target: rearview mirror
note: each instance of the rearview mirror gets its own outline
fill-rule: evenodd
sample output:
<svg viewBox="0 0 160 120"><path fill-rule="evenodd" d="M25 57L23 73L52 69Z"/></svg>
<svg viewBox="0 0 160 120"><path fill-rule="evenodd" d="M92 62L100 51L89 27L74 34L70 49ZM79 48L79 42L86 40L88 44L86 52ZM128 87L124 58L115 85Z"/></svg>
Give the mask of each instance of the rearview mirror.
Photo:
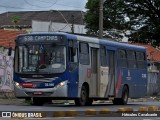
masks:
<svg viewBox="0 0 160 120"><path fill-rule="evenodd" d="M11 56L12 52L12 47L10 47L8 51L8 56Z"/></svg>
<svg viewBox="0 0 160 120"><path fill-rule="evenodd" d="M72 48L73 52L73 56L77 55L76 54L76 48Z"/></svg>

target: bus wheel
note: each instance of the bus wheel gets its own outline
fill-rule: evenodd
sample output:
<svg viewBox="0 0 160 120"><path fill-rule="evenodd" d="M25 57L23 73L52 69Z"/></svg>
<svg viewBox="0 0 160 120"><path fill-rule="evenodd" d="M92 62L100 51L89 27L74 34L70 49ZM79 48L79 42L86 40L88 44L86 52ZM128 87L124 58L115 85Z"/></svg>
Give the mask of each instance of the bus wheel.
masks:
<svg viewBox="0 0 160 120"><path fill-rule="evenodd" d="M93 100L93 99L89 98L86 105L90 106L91 104L92 106Z"/></svg>
<svg viewBox="0 0 160 120"><path fill-rule="evenodd" d="M127 86L124 86L123 89L122 93L121 102L122 105L126 105L128 101L129 95L129 91Z"/></svg>
<svg viewBox="0 0 160 120"><path fill-rule="evenodd" d="M118 105L126 105L128 101L129 93L128 87L126 86L124 86L123 89L122 93L122 97L120 98L116 98L113 100L113 104Z"/></svg>
<svg viewBox="0 0 160 120"><path fill-rule="evenodd" d="M83 106L87 105L89 98L88 100L89 94L85 86L82 86L81 91L81 93L80 98L76 99L75 100L75 104L79 106Z"/></svg>
<svg viewBox="0 0 160 120"><path fill-rule="evenodd" d="M34 105L40 106L44 104L44 100L41 98L33 98L33 102L32 100L33 104Z"/></svg>

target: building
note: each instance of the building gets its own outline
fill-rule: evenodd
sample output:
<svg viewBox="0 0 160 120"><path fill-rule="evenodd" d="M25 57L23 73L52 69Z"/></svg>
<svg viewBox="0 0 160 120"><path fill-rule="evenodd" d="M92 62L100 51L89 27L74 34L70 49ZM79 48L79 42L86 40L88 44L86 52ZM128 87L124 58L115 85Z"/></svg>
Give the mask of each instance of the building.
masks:
<svg viewBox="0 0 160 120"><path fill-rule="evenodd" d="M21 30L25 30L29 32L32 31L32 23L33 19L35 21L47 22L52 23L60 23L72 25L84 25L84 15L85 13L81 11L64 11L53 10L49 11L28 11L12 12L8 12L0 14L0 28L3 29L12 29ZM19 19L16 23L16 25L13 21L13 17L18 15Z"/></svg>
<svg viewBox="0 0 160 120"><path fill-rule="evenodd" d="M14 50L15 46L15 39L17 35L22 34L27 32L25 31L16 31L6 30L0 29L0 47L3 47L7 49L8 48L12 47Z"/></svg>
<svg viewBox="0 0 160 120"><path fill-rule="evenodd" d="M0 29L0 92L5 92L9 91L7 92L13 91L13 86L12 82L13 76L13 61L14 53L15 43L15 39L18 34L27 33L23 31L14 31L4 30ZM9 48L11 48L14 50L11 52L11 56L8 56Z"/></svg>
<svg viewBox="0 0 160 120"><path fill-rule="evenodd" d="M69 33L82 34L86 34L87 30L85 29L85 25L74 24L73 26L73 24L65 23L60 23L48 21L49 22L41 21L33 20L32 23L32 32L65 32Z"/></svg>

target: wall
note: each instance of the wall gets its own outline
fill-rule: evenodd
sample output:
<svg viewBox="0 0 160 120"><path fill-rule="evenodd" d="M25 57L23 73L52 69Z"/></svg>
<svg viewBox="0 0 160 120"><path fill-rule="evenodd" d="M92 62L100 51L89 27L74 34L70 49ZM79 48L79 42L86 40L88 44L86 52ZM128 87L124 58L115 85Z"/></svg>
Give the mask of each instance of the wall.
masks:
<svg viewBox="0 0 160 120"><path fill-rule="evenodd" d="M12 85L13 81L12 83L13 77L13 63L14 51L12 51L12 55L10 56L8 56L8 49L3 47L0 47L0 92L8 92L13 91L13 83Z"/></svg>
<svg viewBox="0 0 160 120"><path fill-rule="evenodd" d="M157 95L160 91L160 75L159 71L157 67L158 63L150 63L150 66L148 68L148 79L147 90L147 94L148 96L152 96Z"/></svg>
<svg viewBox="0 0 160 120"><path fill-rule="evenodd" d="M73 32L71 30L71 26L73 25L65 23L48 22L40 21L32 20L32 32L46 32L50 31L55 32L71 32L69 33ZM86 34L87 30L86 30L84 25L82 25L74 24L74 33L85 34Z"/></svg>

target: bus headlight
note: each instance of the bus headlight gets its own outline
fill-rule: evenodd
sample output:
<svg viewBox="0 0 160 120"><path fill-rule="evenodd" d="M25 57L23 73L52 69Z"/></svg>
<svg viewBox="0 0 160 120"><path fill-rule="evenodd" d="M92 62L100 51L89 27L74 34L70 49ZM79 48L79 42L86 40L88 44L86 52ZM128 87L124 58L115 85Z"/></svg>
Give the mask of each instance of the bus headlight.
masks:
<svg viewBox="0 0 160 120"><path fill-rule="evenodd" d="M19 84L21 83L15 82L15 86L21 88L23 87Z"/></svg>
<svg viewBox="0 0 160 120"><path fill-rule="evenodd" d="M66 82L64 81L60 83L60 86L64 86Z"/></svg>
<svg viewBox="0 0 160 120"><path fill-rule="evenodd" d="M16 82L15 83L16 86L20 86L20 84Z"/></svg>

